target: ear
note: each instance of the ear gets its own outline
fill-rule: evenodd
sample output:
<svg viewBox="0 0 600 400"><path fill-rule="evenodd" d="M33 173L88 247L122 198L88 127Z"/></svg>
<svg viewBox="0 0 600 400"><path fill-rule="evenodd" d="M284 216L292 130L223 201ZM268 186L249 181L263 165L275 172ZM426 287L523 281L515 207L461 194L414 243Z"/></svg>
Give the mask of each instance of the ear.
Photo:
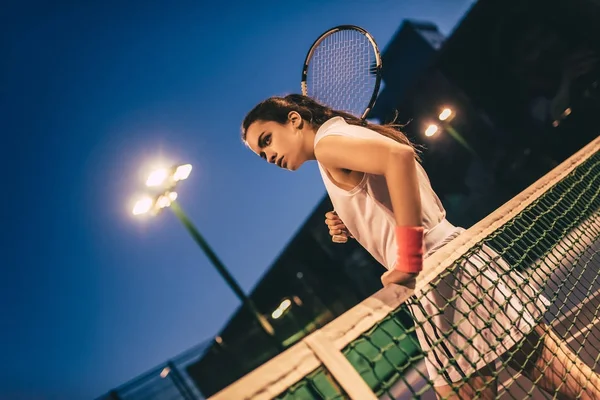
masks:
<svg viewBox="0 0 600 400"><path fill-rule="evenodd" d="M288 120L292 125L295 128L301 128L302 122L302 118L298 112L294 111L290 111L288 114Z"/></svg>

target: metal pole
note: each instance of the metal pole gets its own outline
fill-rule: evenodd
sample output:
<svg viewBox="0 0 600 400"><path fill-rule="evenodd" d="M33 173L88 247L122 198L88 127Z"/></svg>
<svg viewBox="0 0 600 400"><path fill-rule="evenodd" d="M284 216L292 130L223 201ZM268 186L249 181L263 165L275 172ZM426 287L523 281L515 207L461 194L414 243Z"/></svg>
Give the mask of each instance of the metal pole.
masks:
<svg viewBox="0 0 600 400"><path fill-rule="evenodd" d="M479 156L477 152L473 149L462 135L457 131L453 128L453 126L448 123L446 123L446 128L449 134L466 149L477 159L479 159Z"/></svg>
<svg viewBox="0 0 600 400"><path fill-rule="evenodd" d="M201 248L217 270L229 286L240 300L249 310L257 320L262 329L271 337L275 339L274 330L272 326L264 316L262 316L251 299L246 295L222 262L220 260L212 249L184 212L178 203L174 201L170 205L174 213L183 224L196 242ZM281 347L278 341L278 347Z"/></svg>
<svg viewBox="0 0 600 400"><path fill-rule="evenodd" d="M187 400L194 400L197 398L191 390L179 371L172 361L169 361L167 364L170 370L169 377L170 375L171 379L181 395Z"/></svg>

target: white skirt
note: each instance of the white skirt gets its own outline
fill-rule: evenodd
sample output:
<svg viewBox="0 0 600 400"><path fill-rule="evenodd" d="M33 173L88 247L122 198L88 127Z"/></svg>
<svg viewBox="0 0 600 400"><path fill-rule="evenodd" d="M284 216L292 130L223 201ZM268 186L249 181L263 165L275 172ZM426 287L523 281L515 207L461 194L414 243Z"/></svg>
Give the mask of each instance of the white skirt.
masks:
<svg viewBox="0 0 600 400"><path fill-rule="evenodd" d="M434 386L446 385L462 380L497 359L531 332L541 319L550 303L539 290L526 283L522 275L515 270L488 246L482 245L480 249L415 293L407 304L413 315L418 339L424 352L427 369ZM428 256L456 237L460 230L429 251Z"/></svg>

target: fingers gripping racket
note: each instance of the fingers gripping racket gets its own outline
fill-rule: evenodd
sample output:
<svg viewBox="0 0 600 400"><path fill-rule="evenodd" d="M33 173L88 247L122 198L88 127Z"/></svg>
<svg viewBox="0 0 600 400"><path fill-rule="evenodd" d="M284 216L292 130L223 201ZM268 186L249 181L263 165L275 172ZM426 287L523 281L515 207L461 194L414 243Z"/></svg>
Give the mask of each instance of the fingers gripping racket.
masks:
<svg viewBox="0 0 600 400"><path fill-rule="evenodd" d="M348 112L364 121L367 117L374 105L380 88L382 63L378 47L374 39L365 29L351 25L342 25L330 29L319 36L308 51L303 67L301 84L302 94L312 98L320 103L337 110Z"/></svg>

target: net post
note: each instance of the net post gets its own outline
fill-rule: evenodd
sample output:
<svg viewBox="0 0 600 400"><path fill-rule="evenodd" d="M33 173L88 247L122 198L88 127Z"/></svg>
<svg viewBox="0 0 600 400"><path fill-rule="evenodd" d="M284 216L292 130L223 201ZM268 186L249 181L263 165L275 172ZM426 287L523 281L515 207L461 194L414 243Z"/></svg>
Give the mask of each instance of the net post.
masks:
<svg viewBox="0 0 600 400"><path fill-rule="evenodd" d="M319 330L305 338L304 341L331 374L339 385L341 386L351 399L360 400L377 400L377 397L353 366L345 357L341 351L337 349L335 345L323 332Z"/></svg>

